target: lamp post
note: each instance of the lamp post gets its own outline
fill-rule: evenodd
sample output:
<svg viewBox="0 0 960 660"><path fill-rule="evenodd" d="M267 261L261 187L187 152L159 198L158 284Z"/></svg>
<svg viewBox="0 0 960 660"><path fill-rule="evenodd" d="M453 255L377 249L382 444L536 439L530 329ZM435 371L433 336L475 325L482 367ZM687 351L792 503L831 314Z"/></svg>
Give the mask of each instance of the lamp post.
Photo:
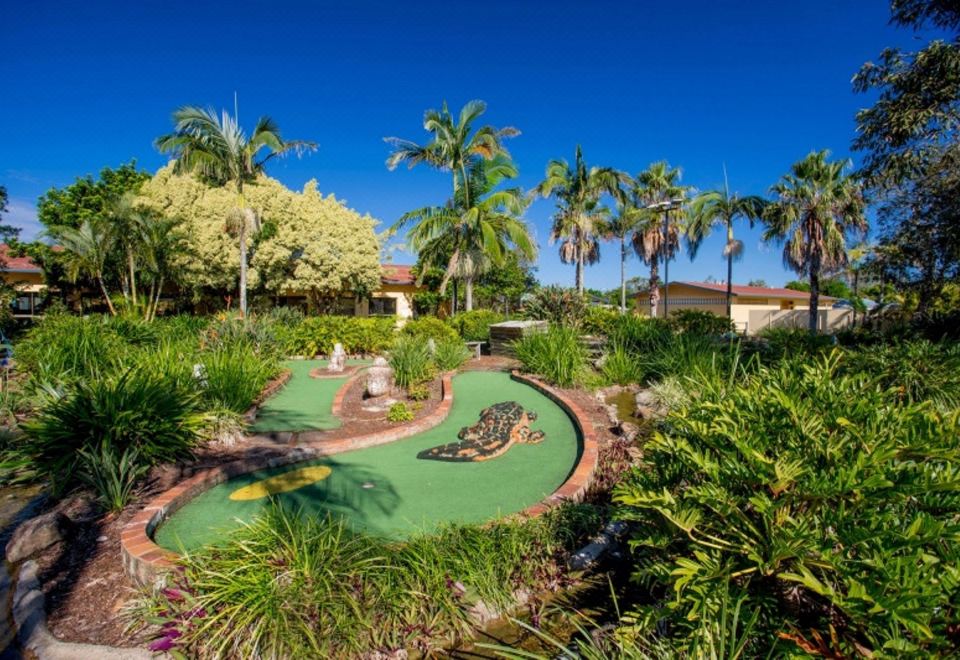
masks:
<svg viewBox="0 0 960 660"><path fill-rule="evenodd" d="M663 210L663 235L662 250L664 274L663 293L663 307L664 311L663 318L667 320L669 311L668 309L669 299L668 289L669 279L669 212L678 209L682 206L684 199L680 197L670 199L655 203L647 206L648 209Z"/></svg>

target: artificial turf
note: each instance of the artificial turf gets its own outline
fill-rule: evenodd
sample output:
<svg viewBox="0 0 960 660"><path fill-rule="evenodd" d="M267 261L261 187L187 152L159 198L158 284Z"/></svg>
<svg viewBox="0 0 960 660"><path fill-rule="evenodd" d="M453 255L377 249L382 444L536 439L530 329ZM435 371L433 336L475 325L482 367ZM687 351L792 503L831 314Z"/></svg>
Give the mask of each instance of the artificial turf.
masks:
<svg viewBox="0 0 960 660"><path fill-rule="evenodd" d="M341 378L313 378L308 374L312 369L327 366L327 360L293 360L284 363L284 367L291 370L292 374L289 380L279 392L267 400L258 410L255 422L250 429L255 432L311 431L335 429L341 427L341 422L332 412L332 405L334 397L339 388L347 381L348 375ZM360 364L356 360L349 364Z"/></svg>
<svg viewBox="0 0 960 660"><path fill-rule="evenodd" d="M268 504L270 498L242 501L229 500L230 493L249 484L312 464L328 465L332 471L326 478L300 488L273 496L276 500L301 508L308 515L343 515L358 529L383 536L399 539L417 531L430 531L443 521L480 522L522 510L549 495L565 480L577 460L581 445L576 428L561 407L529 386L511 380L507 374L491 372L467 372L454 377L454 404L446 420L433 429L404 440L295 465L243 475L204 492L174 514L156 532L156 543L173 550L192 549L221 540L228 531L251 519ZM545 431L545 440L537 445L516 444L500 457L479 463L457 463L416 459L418 451L456 440L459 428L476 423L482 409L500 401L514 401L539 415L530 427Z"/></svg>

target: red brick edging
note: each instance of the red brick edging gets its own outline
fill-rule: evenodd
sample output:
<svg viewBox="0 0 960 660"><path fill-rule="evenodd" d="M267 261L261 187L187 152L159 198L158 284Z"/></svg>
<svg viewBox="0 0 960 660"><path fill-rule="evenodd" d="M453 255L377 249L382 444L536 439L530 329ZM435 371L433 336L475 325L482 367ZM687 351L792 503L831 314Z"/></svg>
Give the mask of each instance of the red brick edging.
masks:
<svg viewBox="0 0 960 660"><path fill-rule="evenodd" d="M418 434L436 426L446 418L453 404L452 373L442 376L442 400L430 414L413 422L359 437L312 442L300 434L305 446L292 449L288 454L266 460L239 460L201 472L165 492L150 502L127 523L121 533L121 554L125 571L136 582L143 585L151 584L173 567L178 554L159 547L151 538L159 524L197 495L229 479L252 471L277 467L315 458L383 444ZM598 450L596 436L588 418L577 404L537 379L514 372L511 377L538 390L565 410L579 429L583 445L579 460L567 480L551 495L543 501L524 510L521 514L533 517L564 501L580 499L588 486L597 464ZM340 403L349 381L337 393Z"/></svg>

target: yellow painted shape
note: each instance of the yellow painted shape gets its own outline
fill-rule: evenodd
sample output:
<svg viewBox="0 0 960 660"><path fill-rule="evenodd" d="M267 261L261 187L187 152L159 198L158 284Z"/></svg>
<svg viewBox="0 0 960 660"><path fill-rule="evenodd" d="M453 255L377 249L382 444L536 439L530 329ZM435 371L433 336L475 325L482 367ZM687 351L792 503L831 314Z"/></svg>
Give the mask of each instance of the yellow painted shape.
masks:
<svg viewBox="0 0 960 660"><path fill-rule="evenodd" d="M230 494L229 500L242 501L259 499L274 494L292 491L328 478L332 471L330 467L323 465L311 466L273 476L237 489Z"/></svg>

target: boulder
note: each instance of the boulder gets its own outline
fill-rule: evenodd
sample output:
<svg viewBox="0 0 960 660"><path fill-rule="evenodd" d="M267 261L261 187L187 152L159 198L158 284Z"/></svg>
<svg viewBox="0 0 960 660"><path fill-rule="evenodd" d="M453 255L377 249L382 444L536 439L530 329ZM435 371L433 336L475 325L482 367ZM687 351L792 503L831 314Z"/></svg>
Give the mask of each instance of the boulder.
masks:
<svg viewBox="0 0 960 660"><path fill-rule="evenodd" d="M635 395L636 415L644 419L661 419L667 415L667 410L650 390L641 390Z"/></svg>
<svg viewBox="0 0 960 660"><path fill-rule="evenodd" d="M6 558L8 562L19 562L66 538L71 531L72 523L68 517L59 511L53 511L25 521L17 528L6 547Z"/></svg>
<svg viewBox="0 0 960 660"><path fill-rule="evenodd" d="M629 441L633 441L639 432L639 426L629 422L621 421L618 426L618 431L619 435Z"/></svg>
<svg viewBox="0 0 960 660"><path fill-rule="evenodd" d="M394 374L393 369L388 366L373 366L366 371L366 393L368 397L379 397L388 394L393 390L394 382Z"/></svg>
<svg viewBox="0 0 960 660"><path fill-rule="evenodd" d="M389 366L387 359L381 356L379 356L374 359L372 367L385 367Z"/></svg>
<svg viewBox="0 0 960 660"><path fill-rule="evenodd" d="M329 363L327 368L329 372L339 373L343 371L345 366L346 354L341 343L336 343L333 351L330 357Z"/></svg>

